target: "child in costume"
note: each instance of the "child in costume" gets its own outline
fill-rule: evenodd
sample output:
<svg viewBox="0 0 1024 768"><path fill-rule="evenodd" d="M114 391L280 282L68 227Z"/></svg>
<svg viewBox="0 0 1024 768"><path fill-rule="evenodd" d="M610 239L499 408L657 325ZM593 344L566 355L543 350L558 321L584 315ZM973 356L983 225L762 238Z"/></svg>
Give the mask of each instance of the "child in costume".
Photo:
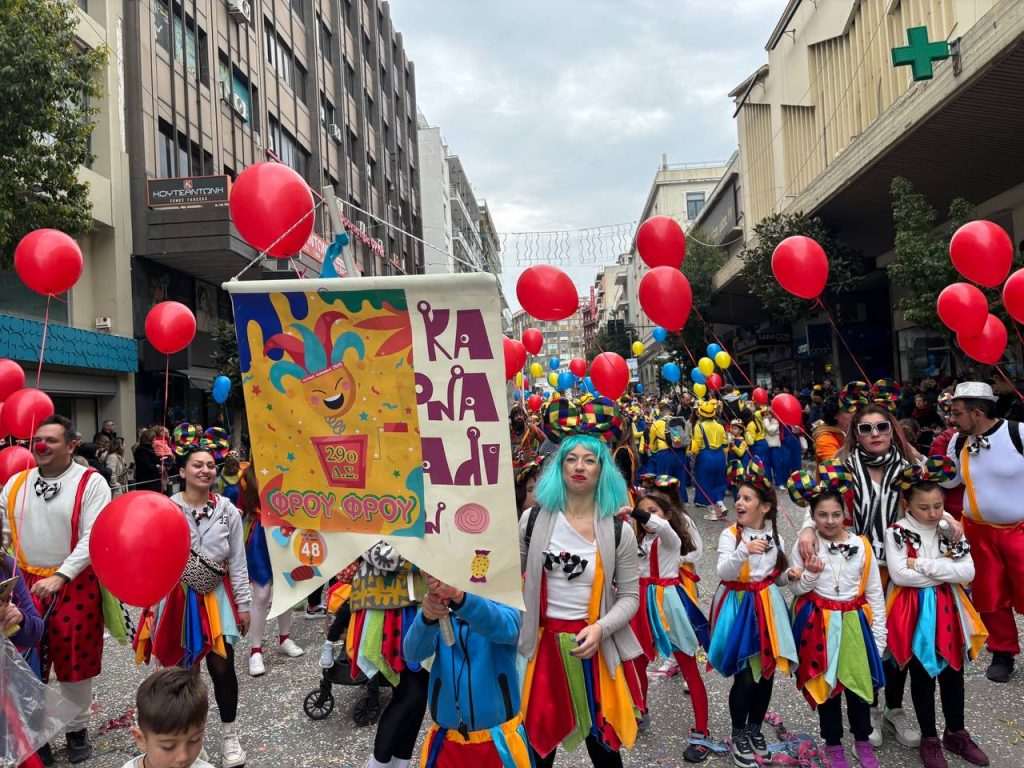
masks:
<svg viewBox="0 0 1024 768"><path fill-rule="evenodd" d="M716 400L702 402L698 408L699 421L694 427L689 450L695 457L694 465L695 505L699 507L707 506L712 509L705 516L706 520L723 520L726 516L724 496L727 485L726 476L728 440L723 426L717 420L717 411Z"/></svg>
<svg viewBox="0 0 1024 768"><path fill-rule="evenodd" d="M887 600L888 626L888 653L901 668L909 668L912 698L921 731L920 757L925 768L948 768L942 747L977 766L989 765L988 758L966 730L964 720L964 660L975 660L988 634L964 587L974 579L975 567L966 538L954 543L943 521L943 489L937 484L955 477L955 467L948 457L932 457L922 466L907 466L893 484L900 492L904 517L886 530L885 547L891 583ZM946 729L941 742L938 737L935 714L936 679L939 686Z"/></svg>
<svg viewBox="0 0 1024 768"><path fill-rule="evenodd" d="M240 486L242 469L237 455L229 451L224 457L223 461L215 488L215 492L226 497L235 505L239 505Z"/></svg>
<svg viewBox="0 0 1024 768"><path fill-rule="evenodd" d="M797 598L793 606L793 630L800 656L795 682L813 709L817 709L821 733L832 768L848 768L843 742L841 695L845 690L847 710L858 765L862 768L878 768L879 764L869 739L872 731L871 706L877 691L885 685L881 656L886 646L885 603L878 566L868 539L846 532L844 495L852 488L853 478L844 466L825 462L817 468L818 480L805 471L794 472L787 483L790 496L799 506L809 506L818 544L816 554L805 564L798 544L793 548L790 587Z"/></svg>
<svg viewBox="0 0 1024 768"><path fill-rule="evenodd" d="M210 764L201 758L209 708L207 687L194 670L171 667L152 672L139 686L136 696L137 726L131 728L132 739L143 754L127 762L122 768L213 768Z"/></svg>
<svg viewBox="0 0 1024 768"><path fill-rule="evenodd" d="M764 415L767 409L754 405L752 408L751 417L746 427L746 438L753 456L761 460L762 464L767 466L769 459L769 450L764 421Z"/></svg>
<svg viewBox="0 0 1024 768"><path fill-rule="evenodd" d="M696 723L690 734L690 741L684 753L684 760L693 763L703 762L710 754L708 726L708 702L706 690L695 657L699 646L706 650L709 645L709 629L707 620L699 609L694 565L701 557L703 546L697 527L678 502L678 497L655 489L642 497L631 513L644 535L640 542L640 607L630 624L645 653L635 661L646 705L647 699L647 665L658 656L675 659L689 689ZM643 731L648 715L646 710L640 726Z"/></svg>
<svg viewBox="0 0 1024 768"><path fill-rule="evenodd" d="M428 591L403 643L405 657L420 662L434 656L430 674L430 689L435 692L430 703L431 715L435 723L428 733L422 749L420 768L531 768L531 753L522 721L516 663L520 616L516 609L455 589L428 576ZM450 620L455 637L454 645L448 646L443 641L438 622L444 618Z"/></svg>
<svg viewBox="0 0 1024 768"><path fill-rule="evenodd" d="M743 768L753 768L758 760L767 761L772 757L762 732L762 725L770 703L776 669L787 675L798 660L785 600L777 585L788 584L787 564L782 541L776 530L778 504L775 489L766 480L762 463L754 458L746 468L735 463L730 466L730 480L739 490L736 506L737 523L722 532L719 539L717 569L721 582L712 603L709 663L722 674L733 678L729 701L732 729L732 753L734 764Z"/></svg>

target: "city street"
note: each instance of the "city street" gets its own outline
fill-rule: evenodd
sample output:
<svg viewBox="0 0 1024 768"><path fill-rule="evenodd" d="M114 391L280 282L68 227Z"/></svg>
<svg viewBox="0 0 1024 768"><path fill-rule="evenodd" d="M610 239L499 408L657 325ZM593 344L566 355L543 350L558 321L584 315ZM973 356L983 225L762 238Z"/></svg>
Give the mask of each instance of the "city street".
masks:
<svg viewBox="0 0 1024 768"><path fill-rule="evenodd" d="M322 622L306 621L296 614L293 636L308 653L298 660L288 660L266 651L267 675L256 679L247 675L248 643L241 645L236 663L241 687L239 729L250 768L361 768L371 750L374 728L355 728L351 718L352 707L363 689L335 687L336 709L325 721L313 722L302 711L303 698L320 683L319 651L323 638ZM1024 764L1024 677L1018 672L1007 686L990 683L984 677L987 653L967 670L967 726L990 757L992 766L1007 768ZM86 766L118 768L135 753L127 726L97 733L109 720L122 717L134 701L134 691L147 669L135 669L129 650L120 647L108 639L104 659L104 671L96 687L96 710L91 729L97 755ZM623 758L626 766L680 766L692 715L680 676L669 679L651 679L652 727ZM817 720L789 679L777 678L772 707L790 730L817 736ZM700 568L702 607L707 611L717 580L714 574L720 524L707 522L698 514L694 516L706 544ZM712 737L723 738L728 732L727 700L729 683L714 671L705 674L710 699ZM889 739L877 754L885 768L920 766L916 750L905 749ZM212 764L218 765L219 724L211 694L211 715L206 737ZM589 766L584 748L569 756L559 756L556 766ZM779 531L791 547L793 528L782 514ZM797 525L803 512L786 499L785 511ZM67 765L61 736L57 738L58 765ZM711 757L708 765L726 765L727 756ZM272 621L263 647L273 647ZM950 756L950 766L967 766L966 762ZM906 702L911 707L908 688Z"/></svg>

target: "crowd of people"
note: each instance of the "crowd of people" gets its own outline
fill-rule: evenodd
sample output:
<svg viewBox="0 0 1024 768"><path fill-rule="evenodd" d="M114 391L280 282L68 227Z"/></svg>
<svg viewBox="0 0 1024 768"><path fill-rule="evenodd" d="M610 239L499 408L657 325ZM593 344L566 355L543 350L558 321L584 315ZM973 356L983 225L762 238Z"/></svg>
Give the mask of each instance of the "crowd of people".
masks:
<svg viewBox="0 0 1024 768"><path fill-rule="evenodd" d="M584 746L594 766L618 766L639 733L652 727L648 676L677 668L688 688L693 723L682 759L700 764L725 743L736 766L757 766L772 757L763 729L778 675L789 676L819 720L824 756L834 768L848 765L842 711L844 699L856 764L871 768L884 735L917 751L925 768L946 767L946 751L983 766L989 760L968 730L964 715L964 667L988 646L987 678L997 684L1009 681L1020 646L1013 611L1024 612L1024 513L1013 501L1024 489L1024 439L1019 421L995 417L999 396L980 381L911 397L908 417L899 410L906 399L893 381L807 389L803 425L781 424L769 408L735 394L700 401L687 392L662 400L558 397L534 415L516 405L509 414L525 605L524 613L443 583L380 541L334 579L322 598L331 614L320 666L394 692L385 708L361 715L377 729L366 768L404 768L410 764L427 710L433 722L421 749L421 766L553 766L558 751ZM236 768L248 760L237 731L239 690L234 651L248 633L250 675L263 675L263 641L273 584L254 466L232 454L225 435L188 424L146 431L135 452L136 488L141 454L157 456L159 490L169 492L190 527L192 550L179 587L132 622L97 580L87 555L90 528L116 490L67 419L55 415L38 427L31 446L38 467L12 476L0 493L7 553L0 558L0 577L18 575L9 599L0 601L0 627L45 682L53 674L61 694L78 711L66 729L68 759L81 764L93 754L88 731L93 682L101 670L104 630L134 645L137 660L161 665L139 688L134 738L142 754L129 767L208 766L202 749L209 706L204 666L218 707L221 765ZM715 558L720 583L706 611L697 592L696 566L707 550L691 512L722 523ZM703 657L711 670L731 679L729 734L711 734ZM779 533L780 491L808 511L789 547ZM275 647L286 658L305 653L290 637L290 612L279 618ZM933 432L928 444L909 438L904 417ZM92 444L116 447L115 425L107 423ZM52 749L46 744L26 765L52 764ZM934 709L937 687L945 722L940 737ZM916 719L903 709L908 681Z"/></svg>

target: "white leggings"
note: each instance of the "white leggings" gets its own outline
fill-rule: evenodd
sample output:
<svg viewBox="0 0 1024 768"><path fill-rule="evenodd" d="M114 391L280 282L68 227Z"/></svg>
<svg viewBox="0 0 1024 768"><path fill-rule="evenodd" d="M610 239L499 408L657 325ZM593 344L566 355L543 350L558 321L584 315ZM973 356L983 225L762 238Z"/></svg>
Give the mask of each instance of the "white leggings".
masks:
<svg viewBox="0 0 1024 768"><path fill-rule="evenodd" d="M58 682L60 694L77 708L78 712L74 718L66 727L66 732L75 732L88 727L91 715L93 678L76 682Z"/></svg>
<svg viewBox="0 0 1024 768"><path fill-rule="evenodd" d="M252 647L262 647L262 642L272 598L272 583L262 586L252 583L252 592L251 622L249 636ZM290 635L292 620L292 610L287 610L278 617L279 635Z"/></svg>

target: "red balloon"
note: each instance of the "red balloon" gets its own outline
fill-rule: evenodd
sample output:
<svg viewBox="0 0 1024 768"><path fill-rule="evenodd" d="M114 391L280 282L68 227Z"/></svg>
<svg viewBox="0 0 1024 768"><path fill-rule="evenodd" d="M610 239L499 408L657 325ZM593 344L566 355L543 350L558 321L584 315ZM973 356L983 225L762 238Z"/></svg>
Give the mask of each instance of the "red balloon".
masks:
<svg viewBox="0 0 1024 768"><path fill-rule="evenodd" d="M541 351L543 344L543 337L540 331L536 329L531 328L524 331L522 338L522 342L527 351L532 355L536 355Z"/></svg>
<svg viewBox="0 0 1024 768"><path fill-rule="evenodd" d="M971 358L984 364L995 364L999 362L1006 348L1008 338L1007 329L1000 319L994 315L989 314L984 327L981 333L973 336L957 333L957 341L962 350Z"/></svg>
<svg viewBox="0 0 1024 768"><path fill-rule="evenodd" d="M520 342L512 339L503 335L503 349L505 364L506 381L515 378L515 374L521 370L526 361L526 347Z"/></svg>
<svg viewBox="0 0 1024 768"><path fill-rule="evenodd" d="M764 388L758 387L753 390L751 395L753 402L762 406L767 405L769 398L768 392Z"/></svg>
<svg viewBox="0 0 1024 768"><path fill-rule="evenodd" d="M679 223L667 216L653 216L642 223L636 235L637 249L642 260L650 267L666 266L679 270L685 258L686 248L685 233Z"/></svg>
<svg viewBox="0 0 1024 768"><path fill-rule="evenodd" d="M543 404L543 398L537 394L532 394L527 399L527 405L530 411L535 413L539 411Z"/></svg>
<svg viewBox="0 0 1024 768"><path fill-rule="evenodd" d="M196 331L196 320L191 310L185 305L175 301L165 301L154 306L147 315L145 322L146 337L157 350L165 354L174 354L186 348L194 339Z"/></svg>
<svg viewBox="0 0 1024 768"><path fill-rule="evenodd" d="M678 269L666 266L659 266L648 271L641 279L638 290L639 302L647 316L657 325L669 331L680 331L685 324L692 305L692 292L688 280Z"/></svg>
<svg viewBox="0 0 1024 768"><path fill-rule="evenodd" d="M0 358L0 404L4 401L13 393L24 387L25 381L25 373L23 368L15 362L8 359Z"/></svg>
<svg viewBox="0 0 1024 768"><path fill-rule="evenodd" d="M6 484L9 479L18 473L36 466L35 458L30 451L20 446L10 446L0 451L0 485Z"/></svg>
<svg viewBox="0 0 1024 768"><path fill-rule="evenodd" d="M713 373L705 378L705 384L708 390L714 392L720 390L723 385L723 380L719 373Z"/></svg>
<svg viewBox="0 0 1024 768"><path fill-rule="evenodd" d="M988 316L988 304L985 296L980 289L973 285L961 282L952 284L943 289L937 299L937 312L941 321L952 331L970 336L976 335L982 331Z"/></svg>
<svg viewBox="0 0 1024 768"><path fill-rule="evenodd" d="M970 221L958 229L951 239L950 246L950 256L953 264L959 273L969 280L984 286L991 287L997 286L1006 279L1012 264L1014 248L1009 236L1003 228L992 222L984 220Z"/></svg>
<svg viewBox="0 0 1024 768"><path fill-rule="evenodd" d="M620 355L610 352L606 352L598 355L592 362L590 368L590 378L595 388L604 396L614 401L618 399L625 391L628 385L630 376L628 365Z"/></svg>
<svg viewBox="0 0 1024 768"><path fill-rule="evenodd" d="M815 299L822 293L826 285L828 276L828 260L824 251L818 243L809 237L796 235L786 238L777 246L772 256L772 270L776 279L783 289L792 294L805 299Z"/></svg>
<svg viewBox="0 0 1024 768"><path fill-rule="evenodd" d="M14 266L19 277L31 290L44 295L59 294L69 290L79 279L83 270L83 257L77 242L67 234L55 229L38 229L27 234L17 245L14 256Z"/></svg>
<svg viewBox="0 0 1024 768"><path fill-rule="evenodd" d="M538 320L547 321L556 321L568 318L576 312L579 306L579 300L576 289L570 277L560 269L549 265L535 265L525 270L517 281L516 292L519 303L527 313Z"/></svg>
<svg viewBox="0 0 1024 768"><path fill-rule="evenodd" d="M96 575L103 586L127 605L144 608L156 604L180 582L190 551L190 531L181 510L164 495L152 491L134 491L122 495L110 502L96 518L90 533L89 552Z"/></svg>
<svg viewBox="0 0 1024 768"><path fill-rule="evenodd" d="M568 367L571 373L572 373L579 378L583 378L586 376L587 368L587 364L585 360L580 358L573 358L569 363Z"/></svg>
<svg viewBox="0 0 1024 768"><path fill-rule="evenodd" d="M1011 317L1018 322L1024 323L1024 269L1020 269L1011 274L1004 286L1002 292L1002 297L1003 303Z"/></svg>
<svg viewBox="0 0 1024 768"><path fill-rule="evenodd" d="M798 399L790 394L783 393L775 396L772 400L771 409L780 422L788 426L799 426L802 422L802 408Z"/></svg>
<svg viewBox="0 0 1024 768"><path fill-rule="evenodd" d="M305 180L288 166L275 162L261 162L246 168L232 185L229 200L231 218L242 237L254 248L275 257L286 258L297 254L305 245L313 231L315 221L313 196Z"/></svg>
<svg viewBox="0 0 1024 768"><path fill-rule="evenodd" d="M32 437L40 423L54 414L54 405L50 397L40 390L33 388L25 388L14 393L8 397L0 414L0 432L4 435L11 435L17 439L28 439Z"/></svg>

